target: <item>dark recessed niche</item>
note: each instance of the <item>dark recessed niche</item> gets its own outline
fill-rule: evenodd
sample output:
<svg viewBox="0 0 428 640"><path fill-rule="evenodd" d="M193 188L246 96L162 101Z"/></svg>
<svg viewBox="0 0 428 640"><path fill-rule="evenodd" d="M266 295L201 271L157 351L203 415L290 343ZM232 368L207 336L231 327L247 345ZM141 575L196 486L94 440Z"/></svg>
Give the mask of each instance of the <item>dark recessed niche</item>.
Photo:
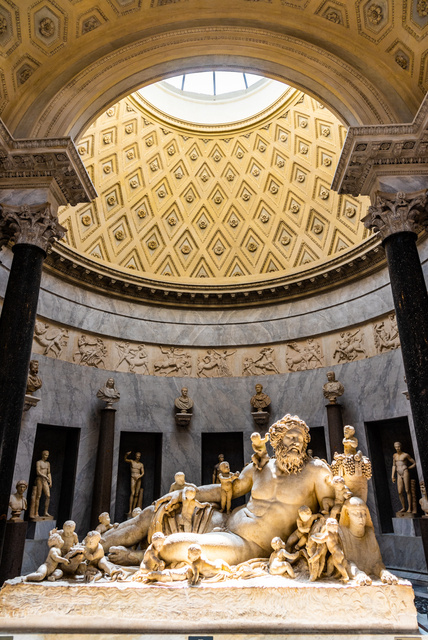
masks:
<svg viewBox="0 0 428 640"><path fill-rule="evenodd" d="M243 444L243 432L219 432L213 433L202 433L202 457L201 480L201 484L211 484L212 480L214 467L218 462L218 458L219 454L223 453L225 457L225 461L229 462L231 472L241 471L245 462L251 462L251 460L244 461ZM232 508L246 503L245 497L234 499L232 503Z"/></svg>
<svg viewBox="0 0 428 640"><path fill-rule="evenodd" d="M48 450L52 481L51 495L49 508L49 512L56 520L58 528L62 528L63 523L71 517L80 434L80 428L63 427L39 424L37 428L32 460L29 482L29 488L27 493L28 509L26 513L26 519L28 518L32 492L36 475L36 462L41 459L42 450ZM27 537L32 538L34 534L34 524L30 522L27 533ZM40 503L39 513L43 514L45 498L42 492Z"/></svg>
<svg viewBox="0 0 428 640"><path fill-rule="evenodd" d="M392 473L393 454L395 453L394 442L399 441L402 445L402 450L407 453L414 459L414 454L407 416L391 419L365 423L370 458L372 463L374 489L377 507L382 533L393 533L392 519L401 508L401 504L398 497L397 484L392 483L391 477ZM416 467L409 472L411 479L417 479ZM418 511L420 494L419 483L416 483Z"/></svg>
<svg viewBox="0 0 428 640"><path fill-rule="evenodd" d="M124 461L125 454L131 450L130 458L135 459L135 454L138 450L141 454L141 460L144 466L144 475L142 484L143 490L143 499L142 506L143 508L149 505L155 500L160 497L161 475L162 441L162 433L133 432L121 431L120 440L116 497L115 522L121 522L126 520L129 507L130 489L130 465Z"/></svg>
<svg viewBox="0 0 428 640"><path fill-rule="evenodd" d="M310 430L311 441L309 442L308 449L311 449L314 457L318 457L325 460L327 459L327 452L324 426L317 426L315 427L311 427Z"/></svg>

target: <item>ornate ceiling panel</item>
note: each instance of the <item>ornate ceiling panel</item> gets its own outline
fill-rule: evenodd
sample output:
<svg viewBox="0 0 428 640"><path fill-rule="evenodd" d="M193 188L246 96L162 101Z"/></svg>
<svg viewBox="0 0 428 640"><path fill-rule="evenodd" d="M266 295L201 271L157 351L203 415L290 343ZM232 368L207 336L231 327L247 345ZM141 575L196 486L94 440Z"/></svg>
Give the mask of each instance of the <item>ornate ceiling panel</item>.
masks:
<svg viewBox="0 0 428 640"><path fill-rule="evenodd" d="M95 271L108 267L118 272L166 285L169 279L182 286L224 285L257 284L329 265L330 261L343 257L364 242L368 233L359 221L365 211L366 199L338 195L329 189L346 131L339 121L318 102L299 91L291 91L276 113L260 127L242 124L224 138L219 130L196 132L165 124L137 99L129 97L110 108L94 122L79 142L78 149L99 194L92 204L60 210L59 220L67 229L65 242L72 251L85 256Z"/></svg>

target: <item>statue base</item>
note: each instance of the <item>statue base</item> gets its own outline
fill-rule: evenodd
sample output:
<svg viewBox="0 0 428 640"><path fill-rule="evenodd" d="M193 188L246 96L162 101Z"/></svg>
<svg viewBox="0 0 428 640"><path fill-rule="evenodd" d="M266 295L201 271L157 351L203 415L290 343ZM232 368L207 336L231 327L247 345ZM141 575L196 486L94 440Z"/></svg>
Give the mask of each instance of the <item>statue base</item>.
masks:
<svg viewBox="0 0 428 640"><path fill-rule="evenodd" d="M192 417L192 413L187 413L181 412L175 414L175 419L176 425L181 427L185 427L189 426Z"/></svg>
<svg viewBox="0 0 428 640"><path fill-rule="evenodd" d="M31 408L36 406L40 400L40 398L27 393L25 395L24 406L23 411L25 412L29 410Z"/></svg>
<svg viewBox="0 0 428 640"><path fill-rule="evenodd" d="M414 513L405 511L398 511L400 512L396 512L395 517L400 518L414 518L417 516Z"/></svg>
<svg viewBox="0 0 428 640"><path fill-rule="evenodd" d="M270 416L269 412L263 411L254 411L250 413L252 415L255 426L259 429L264 429L268 424Z"/></svg>
<svg viewBox="0 0 428 640"><path fill-rule="evenodd" d="M316 629L317 635L368 634L416 634L418 630L413 590L409 582L402 580L396 585L387 585L375 580L371 586L360 587L353 583L345 584L324 580L313 583L288 579L281 576L266 576L247 580L231 580L215 583L203 583L192 588L185 583L144 584L136 582L98 582L89 584L77 581L24 583L20 577L6 582L0 593L0 627L5 633L33 632L50 633L73 632L171 634L177 639L177 634L226 634L229 638L234 634L265 633L310 634Z"/></svg>

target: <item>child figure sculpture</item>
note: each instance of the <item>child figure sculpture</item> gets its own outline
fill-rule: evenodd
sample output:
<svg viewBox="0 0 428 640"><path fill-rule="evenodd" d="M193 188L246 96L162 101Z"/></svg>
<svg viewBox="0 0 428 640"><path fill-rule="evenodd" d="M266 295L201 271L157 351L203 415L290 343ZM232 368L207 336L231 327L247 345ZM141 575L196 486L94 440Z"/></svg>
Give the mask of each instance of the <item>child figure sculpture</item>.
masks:
<svg viewBox="0 0 428 640"><path fill-rule="evenodd" d="M332 498L324 498L322 501L322 514L329 517L338 519L340 515L344 502L353 495L352 493L345 483L345 479L341 476L334 476L332 479L328 478L327 482L333 487L335 495L334 499Z"/></svg>
<svg viewBox="0 0 428 640"><path fill-rule="evenodd" d="M142 561L140 566L140 570L151 572L152 571L162 571L165 567L165 562L159 558L159 554L164 544L165 540L165 535L161 532L157 532L153 534L151 543L144 553L143 561Z"/></svg>
<svg viewBox="0 0 428 640"><path fill-rule="evenodd" d="M286 545L289 549L294 548L298 551L305 546L308 540L308 535L315 520L321 517L320 513L313 514L310 508L304 505L298 509L297 528L288 538Z"/></svg>
<svg viewBox="0 0 428 640"><path fill-rule="evenodd" d="M62 570L57 568L59 563L68 564L69 560L66 558L62 557L61 552L64 542L59 533L51 533L51 534L48 540L49 552L45 562L34 572L24 577L24 581L33 582L39 582L46 578L50 581L59 580L63 575Z"/></svg>
<svg viewBox="0 0 428 640"><path fill-rule="evenodd" d="M297 560L301 552L297 551L293 554L286 551L284 541L279 537L272 538L271 544L273 551L269 559L268 570L271 575L281 575L288 574L291 578L295 578L295 573L288 560L293 561Z"/></svg>
<svg viewBox="0 0 428 640"><path fill-rule="evenodd" d="M318 545L322 545L326 544L327 548L331 555L329 557L327 561L327 568L326 575L331 576L336 568L342 576L342 582L349 582L349 576L346 567L346 561L344 552L339 537L339 525L336 518L328 518L323 529L320 533L311 536L311 540Z"/></svg>
<svg viewBox="0 0 428 640"><path fill-rule="evenodd" d="M233 489L233 482L239 477L240 473L236 471L233 475L230 471L230 467L228 462L224 461L225 462L220 463L218 477L220 481L221 487L221 507L220 511L224 512L226 508L227 515L231 510L231 505Z"/></svg>
<svg viewBox="0 0 428 640"><path fill-rule="evenodd" d="M266 445L269 440L269 434L266 434L262 439L259 432L252 432L251 437L252 446L254 453L251 458L254 465L258 471L261 471L266 464L268 463L269 459L269 455L266 449Z"/></svg>
<svg viewBox="0 0 428 640"><path fill-rule="evenodd" d="M191 564L191 575L189 571L189 584L196 585L200 579L200 577L212 578L222 572L233 573L228 563L224 562L223 560L209 561L206 557L202 555L202 551L200 545L196 544L191 544L188 549L188 557Z"/></svg>
<svg viewBox="0 0 428 640"><path fill-rule="evenodd" d="M63 523L63 529L58 530L57 527L51 531L51 535L55 533L59 534L63 540L63 544L61 550L63 556L65 556L75 544L78 544L78 537L75 531L76 524L73 520L69 520Z"/></svg>
<svg viewBox="0 0 428 640"><path fill-rule="evenodd" d="M186 486L181 492L177 492L176 498L171 500L165 509L166 513L170 513L174 511L181 500L181 512L177 516L177 522L180 529L181 530L189 533L193 531L192 524L193 515L196 507L203 509L211 504L209 503L201 503L196 498L196 487L192 485L190 486Z"/></svg>
<svg viewBox="0 0 428 640"><path fill-rule="evenodd" d="M116 523L112 524L111 521L110 516L108 512L104 512L99 515L98 519L100 524L98 525L97 526L95 530L102 534L108 531L113 528L117 528L119 525L119 523Z"/></svg>

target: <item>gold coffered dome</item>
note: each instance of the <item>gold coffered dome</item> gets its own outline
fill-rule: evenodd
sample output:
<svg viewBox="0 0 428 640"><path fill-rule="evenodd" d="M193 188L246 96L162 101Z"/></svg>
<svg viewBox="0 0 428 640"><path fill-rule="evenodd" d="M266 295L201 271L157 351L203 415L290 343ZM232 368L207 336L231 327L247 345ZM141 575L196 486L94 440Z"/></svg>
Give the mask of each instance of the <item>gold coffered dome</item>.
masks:
<svg viewBox="0 0 428 640"><path fill-rule="evenodd" d="M99 286L119 285L129 294L169 295L173 298L227 303L237 296L247 302L319 289L372 267L379 260L378 241L369 237L360 220L368 203L367 199L338 195L329 188L347 131L338 119L318 102L302 92L284 86L285 92L262 112L231 124L192 124L163 112L138 94L125 98L110 108L93 123L81 138L77 147L99 194L91 204L61 209L59 217L67 232L65 239L51 257L51 263L65 271L64 263L74 262L75 272L89 281L91 273Z"/></svg>

